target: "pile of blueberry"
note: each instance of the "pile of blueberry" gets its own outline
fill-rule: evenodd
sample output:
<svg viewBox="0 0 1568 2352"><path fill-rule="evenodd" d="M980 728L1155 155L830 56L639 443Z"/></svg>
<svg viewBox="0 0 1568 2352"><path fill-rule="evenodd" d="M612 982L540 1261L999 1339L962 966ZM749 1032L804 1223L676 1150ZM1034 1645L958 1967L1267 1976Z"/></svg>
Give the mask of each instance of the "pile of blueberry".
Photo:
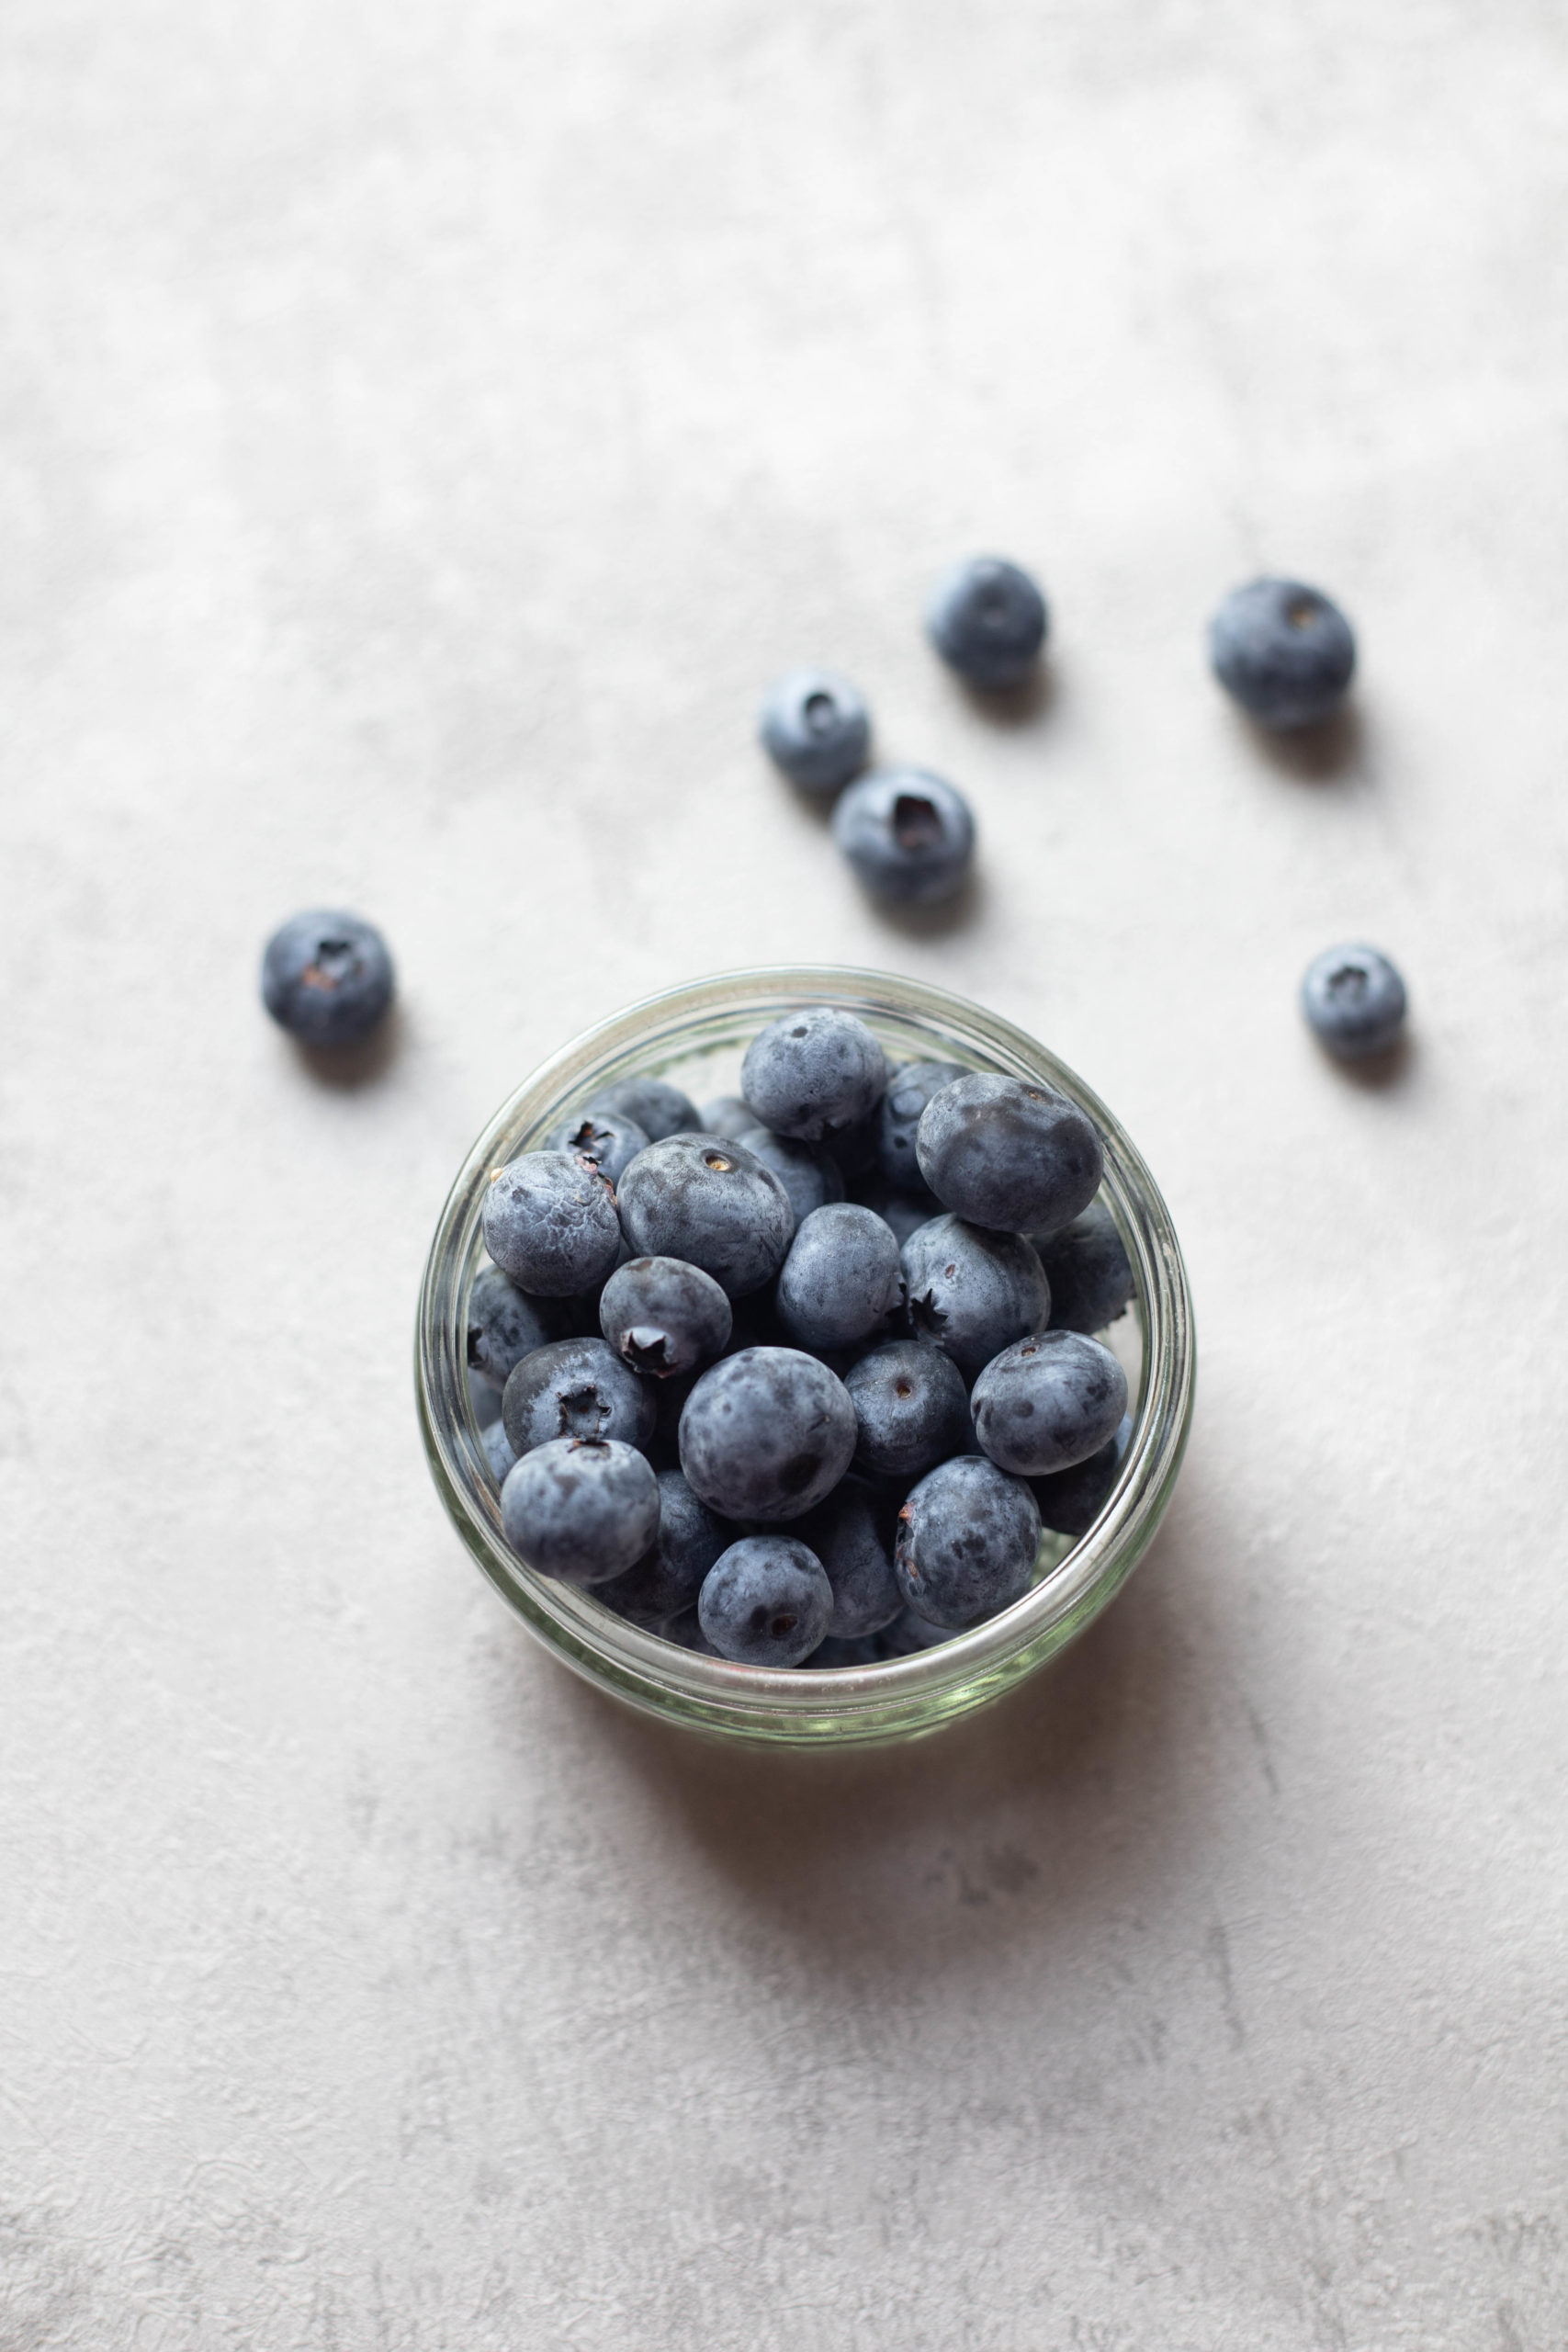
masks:
<svg viewBox="0 0 1568 2352"><path fill-rule="evenodd" d="M1124 1372L1098 1337L1128 1306L1133 1272L1100 1188L1102 1144L1083 1111L1047 1086L930 1060L891 1068L873 1031L848 1011L819 1005L782 1017L750 1041L737 1095L698 1107L659 1077L628 1078L572 1110L545 1144L492 1172L481 1216L489 1261L470 1289L467 1355L480 1409L507 1541L535 1571L579 1585L626 1619L684 1645L748 1665L845 1667L910 1654L995 1615L1029 1589L1044 1528L1084 1534L1113 1487L1131 1433Z"/></svg>

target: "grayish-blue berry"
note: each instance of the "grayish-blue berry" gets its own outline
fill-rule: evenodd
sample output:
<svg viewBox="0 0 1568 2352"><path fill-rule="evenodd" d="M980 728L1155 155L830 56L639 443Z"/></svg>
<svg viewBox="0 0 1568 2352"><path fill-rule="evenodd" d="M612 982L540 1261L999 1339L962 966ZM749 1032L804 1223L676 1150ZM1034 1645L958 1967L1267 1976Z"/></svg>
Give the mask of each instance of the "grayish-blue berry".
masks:
<svg viewBox="0 0 1568 2352"><path fill-rule="evenodd" d="M592 1166L552 1150L525 1154L495 1173L486 1192L481 1215L484 1241L491 1259L521 1289L544 1298L566 1298L598 1286L610 1274L621 1255L622 1231L613 1191Z"/></svg>
<svg viewBox="0 0 1568 2352"><path fill-rule="evenodd" d="M800 789L815 796L830 796L862 770L868 755L871 731L870 716L863 697L848 679L829 670L799 669L780 679L771 690L760 714L759 734L762 744L777 766Z"/></svg>
<svg viewBox="0 0 1568 2352"><path fill-rule="evenodd" d="M918 1194L927 1189L918 1162L917 1137L920 1118L932 1097L964 1073L959 1064L928 1059L896 1068L891 1074L877 1112L877 1163L889 1184Z"/></svg>
<svg viewBox="0 0 1568 2352"><path fill-rule="evenodd" d="M1306 1019L1323 1046L1340 1059L1359 1060L1388 1050L1401 1035L1407 1010L1407 992L1398 970L1382 952L1362 944L1348 944L1326 950L1310 965L1302 983L1301 999Z"/></svg>
<svg viewBox="0 0 1568 2352"><path fill-rule="evenodd" d="M604 1104L596 1112L577 1111L558 1124L547 1138L547 1148L589 1162L613 1187L628 1163L650 1140L644 1130L626 1114Z"/></svg>
<svg viewBox="0 0 1568 2352"><path fill-rule="evenodd" d="M502 1421L498 1418L481 1430L481 1442L488 1464L498 1485L502 1484L518 1457L507 1438Z"/></svg>
<svg viewBox="0 0 1568 2352"><path fill-rule="evenodd" d="M734 1662L755 1667L792 1668L802 1663L826 1636L832 1608L832 1591L820 1563L805 1544L793 1537L773 1533L744 1538L729 1546L705 1577L698 1601L698 1623L717 1653Z"/></svg>
<svg viewBox="0 0 1568 2352"><path fill-rule="evenodd" d="M747 1050L742 1069L742 1091L758 1123L778 1134L818 1144L834 1131L854 1127L870 1115L880 1099L887 1076L886 1058L875 1036L858 1016L833 1006L811 1006L784 1016L759 1031Z"/></svg>
<svg viewBox="0 0 1568 2352"><path fill-rule="evenodd" d="M1107 1502L1115 1485L1132 1437L1134 1425L1131 1416L1125 1416L1111 1438L1095 1454L1066 1470L1029 1480L1044 1527L1077 1538L1087 1534Z"/></svg>
<svg viewBox="0 0 1568 2352"><path fill-rule="evenodd" d="M471 1285L467 1322L467 1362L470 1371L477 1373L495 1390L501 1390L515 1363L525 1355L548 1343L552 1335L536 1302L521 1292L496 1266L481 1268Z"/></svg>
<svg viewBox="0 0 1568 2352"><path fill-rule="evenodd" d="M510 1375L502 1394L502 1413L509 1441L520 1456L556 1438L615 1441L643 1448L652 1435L657 1415L652 1384L640 1381L600 1338L574 1338L550 1343L521 1360Z"/></svg>
<svg viewBox="0 0 1568 2352"><path fill-rule="evenodd" d="M1214 676L1254 719L1270 729L1288 730L1313 724L1329 717L1342 702L1354 674L1357 647L1350 625L1337 606L1321 592L1296 581L1263 577L1231 592L1209 624L1209 651Z"/></svg>
<svg viewBox="0 0 1568 2352"><path fill-rule="evenodd" d="M920 1117L917 1137L918 1159L926 1183L949 1210L971 1224L1014 1233L1054 1232L1080 1213L1093 1198L1103 1173L1103 1152L1095 1126L1079 1108L1050 1087L998 1074L968 1072L934 1094Z"/></svg>
<svg viewBox="0 0 1568 2352"><path fill-rule="evenodd" d="M925 626L933 647L953 670L978 685L994 688L1016 684L1029 673L1044 645L1049 619L1046 603L1035 581L1018 565L998 557L977 557L954 565L938 580L928 603Z"/></svg>
<svg viewBox="0 0 1568 2352"><path fill-rule="evenodd" d="M967 1449L971 1435L970 1412L963 1376L954 1362L942 1350L909 1340L878 1347L860 1359L844 1376L856 1414L858 1430L855 1466L874 1476L909 1484L946 1457Z"/></svg>
<svg viewBox="0 0 1568 2352"><path fill-rule="evenodd" d="M633 1121L653 1143L672 1134L696 1131L701 1124L691 1098L671 1082L650 1075L635 1075L613 1082L596 1091L587 1109L615 1112Z"/></svg>
<svg viewBox="0 0 1568 2352"><path fill-rule="evenodd" d="M984 1368L975 1384L971 1400L976 1434L985 1453L1003 1469L1019 1476L1043 1476L1085 1461L1111 1439L1126 1410L1128 1391L1123 1368L1109 1349L1089 1335L1050 1329L1009 1346Z"/></svg>
<svg viewBox="0 0 1568 2352"><path fill-rule="evenodd" d="M863 1204L871 1208L888 1224L901 1248L919 1226L942 1214L942 1205L923 1185L916 1192L905 1191L888 1184L877 1174L858 1181L853 1194Z"/></svg>
<svg viewBox="0 0 1568 2352"><path fill-rule="evenodd" d="M886 1661L917 1655L952 1640L957 1629L935 1625L921 1618L907 1606L885 1631L874 1638L877 1658Z"/></svg>
<svg viewBox="0 0 1568 2352"><path fill-rule="evenodd" d="M1055 1233L1034 1239L1051 1289L1053 1328L1093 1333L1107 1328L1123 1314L1134 1293L1134 1279L1125 1248L1110 1212L1103 1203L1096 1202Z"/></svg>
<svg viewBox="0 0 1568 2352"><path fill-rule="evenodd" d="M394 968L382 934L364 919L342 910L310 910L291 917L268 939L262 962L261 990L265 1008L276 1022L306 1045L333 1047L355 1044L368 1035L386 1014L394 992Z"/></svg>
<svg viewBox="0 0 1568 2352"><path fill-rule="evenodd" d="M812 1211L797 1230L778 1278L774 1299L779 1318L788 1335L801 1347L846 1348L882 1327L903 1303L899 1247L886 1223L871 1209L840 1201Z"/></svg>
<svg viewBox="0 0 1568 2352"><path fill-rule="evenodd" d="M757 1124L755 1115L739 1094L713 1098L702 1107L698 1131L739 1142Z"/></svg>
<svg viewBox="0 0 1568 2352"><path fill-rule="evenodd" d="M936 905L956 895L966 879L973 858L976 828L966 798L947 781L921 769L900 768L874 771L845 790L835 808L831 826L834 841L868 894L886 903L907 906Z"/></svg>
<svg viewBox="0 0 1568 2352"><path fill-rule="evenodd" d="M1035 1250L1019 1235L987 1230L945 1214L917 1228L901 1251L910 1329L916 1338L942 1349L970 1379L1004 1347L1048 1325L1051 1304L1049 1287Z"/></svg>
<svg viewBox="0 0 1568 2352"><path fill-rule="evenodd" d="M649 1550L622 1574L596 1589L595 1599L644 1628L655 1627L695 1606L703 1580L733 1535L704 1506L679 1470L663 1470L657 1478L660 1507L658 1532Z"/></svg>
<svg viewBox="0 0 1568 2352"><path fill-rule="evenodd" d="M873 1634L892 1622L903 1607L903 1596L895 1577L892 1555L896 1528L895 1506L857 1479L848 1476L825 1500L799 1522L797 1532L820 1562L833 1592L833 1608L828 1631L836 1637L855 1638Z"/></svg>
<svg viewBox="0 0 1568 2352"><path fill-rule="evenodd" d="M1040 1542L1042 1521L1029 1487L981 1456L962 1456L936 1467L913 1488L901 1510L895 1561L897 1581L911 1610L932 1623L960 1630L982 1623L1019 1599L1029 1588Z"/></svg>
<svg viewBox="0 0 1568 2352"><path fill-rule="evenodd" d="M825 1498L847 1470L857 1441L854 1408L840 1379L816 1359L797 1350L762 1346L748 1349L710 1367L696 1383L682 1415L679 1442L682 1469L702 1500L723 1516L739 1520L794 1521Z"/></svg>
<svg viewBox="0 0 1568 2352"><path fill-rule="evenodd" d="M877 1636L841 1637L829 1634L802 1663L804 1671L828 1670L861 1669L879 1663L882 1656Z"/></svg>
<svg viewBox="0 0 1568 2352"><path fill-rule="evenodd" d="M690 1371L720 1355L731 1338L732 1316L728 1295L711 1276L690 1263L663 1255L635 1258L612 1274L601 1296L598 1317L604 1340L636 1373L662 1378Z"/></svg>
<svg viewBox="0 0 1568 2352"><path fill-rule="evenodd" d="M842 1200L844 1185L839 1168L826 1148L772 1132L749 1121L747 1128L737 1136L737 1141L774 1172L789 1197L797 1229L807 1216L824 1204Z"/></svg>
<svg viewBox="0 0 1568 2352"><path fill-rule="evenodd" d="M658 1532L660 1491L651 1467L640 1453L624 1443L560 1438L521 1455L506 1476L501 1494L502 1522L509 1544L536 1572L588 1588L619 1575L647 1550Z"/></svg>
<svg viewBox="0 0 1568 2352"><path fill-rule="evenodd" d="M733 1299L755 1290L770 1280L784 1259L795 1229L789 1198L777 1176L744 1148L726 1138L699 1132L671 1136L649 1147L624 1171L617 1193L622 1226L637 1254L674 1258L701 1268Z"/></svg>

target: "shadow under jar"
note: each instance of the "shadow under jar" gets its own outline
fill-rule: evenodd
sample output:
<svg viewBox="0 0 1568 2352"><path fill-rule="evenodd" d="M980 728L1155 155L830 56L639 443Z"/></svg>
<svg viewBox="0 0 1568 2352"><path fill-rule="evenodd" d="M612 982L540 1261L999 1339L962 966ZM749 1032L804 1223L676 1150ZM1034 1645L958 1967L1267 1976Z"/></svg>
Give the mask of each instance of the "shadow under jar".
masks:
<svg viewBox="0 0 1568 2352"><path fill-rule="evenodd" d="M689 1727L749 1740L815 1746L887 1740L931 1731L1004 1693L1081 1633L1113 1597L1148 1547L1171 1495L1188 1434L1196 1371L1190 1288L1170 1216L1142 1158L1109 1112L1072 1071L1021 1030L956 996L909 978L850 968L806 967L751 969L699 980L634 1004L564 1046L536 1069L498 1111L460 1169L435 1230L423 1282L416 1338L416 1394L429 1466L443 1504L480 1568L530 1630L579 1674L633 1706ZM782 1014L815 1003L842 1006L868 1023L894 1061L935 1058L1050 1084L1083 1109L1100 1130L1106 1160L1100 1195L1122 1234L1135 1280L1132 1307L1105 1336L1127 1370L1134 1429L1117 1482L1093 1527L1079 1540L1045 1532L1030 1592L993 1619L916 1655L854 1669L751 1668L690 1651L630 1624L580 1589L536 1575L513 1554L502 1533L499 1489L485 1455L468 1393L466 1340L469 1288L486 1262L479 1217L491 1171L542 1142L562 1116L615 1080L642 1072L670 1079L698 1102L736 1091L743 1051L758 1030Z"/></svg>

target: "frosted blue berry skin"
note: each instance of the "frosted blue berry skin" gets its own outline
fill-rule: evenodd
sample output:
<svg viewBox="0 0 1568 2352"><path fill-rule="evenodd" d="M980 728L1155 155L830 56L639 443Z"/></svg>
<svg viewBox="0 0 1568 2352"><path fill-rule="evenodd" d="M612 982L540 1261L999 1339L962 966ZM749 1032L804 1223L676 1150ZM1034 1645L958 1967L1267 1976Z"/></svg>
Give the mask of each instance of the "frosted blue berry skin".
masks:
<svg viewBox="0 0 1568 2352"><path fill-rule="evenodd" d="M650 1465L633 1447L616 1442L586 1442L561 1437L522 1455L506 1475L500 1496L502 1528L512 1546L536 1572L588 1588L619 1575L648 1549L658 1532L660 1490Z"/></svg>
<svg viewBox="0 0 1568 2352"><path fill-rule="evenodd" d="M890 1075L877 1112L877 1165L889 1185L918 1193L927 1190L918 1159L917 1139L920 1118L934 1095L964 1074L959 1064L928 1059L896 1068Z"/></svg>
<svg viewBox="0 0 1568 2352"><path fill-rule="evenodd" d="M982 555L954 565L939 579L927 602L926 630L936 651L950 667L975 684L993 689L1016 684L1030 673L1044 645L1050 621L1045 600L1031 574L1004 559Z"/></svg>
<svg viewBox="0 0 1568 2352"><path fill-rule="evenodd" d="M724 1552L703 1583L697 1605L700 1628L719 1655L734 1662L755 1667L792 1668L800 1665L826 1636L832 1610L832 1590L820 1564L805 1544L791 1536L772 1533L742 1538Z"/></svg>
<svg viewBox="0 0 1568 2352"><path fill-rule="evenodd" d="M1003 1348L1047 1326L1051 1306L1049 1287L1035 1249L1019 1235L987 1230L946 1214L918 1227L901 1252L911 1336L943 1350L970 1380Z"/></svg>
<svg viewBox="0 0 1568 2352"><path fill-rule="evenodd" d="M789 1197L797 1227L814 1210L843 1197L843 1179L834 1160L825 1149L750 1124L735 1139L775 1173Z"/></svg>
<svg viewBox="0 0 1568 2352"><path fill-rule="evenodd" d="M874 1209L889 1226L901 1248L919 1226L942 1214L942 1204L923 1187L914 1193L891 1186L875 1174L856 1181L852 1194L862 1204Z"/></svg>
<svg viewBox="0 0 1568 2352"><path fill-rule="evenodd" d="M966 880L974 856L976 827L967 799L947 781L921 769L901 768L874 770L846 789L835 808L831 828L835 842L868 895L886 904L909 907L939 904L955 896Z"/></svg>
<svg viewBox="0 0 1568 2352"><path fill-rule="evenodd" d="M522 1359L509 1376L502 1397L502 1415L508 1439L519 1456L558 1438L615 1441L644 1448L653 1434L657 1411L652 1384L639 1380L600 1338L574 1338L555 1341Z"/></svg>
<svg viewBox="0 0 1568 2352"><path fill-rule="evenodd" d="M1325 951L1308 968L1302 984L1301 998L1304 1016L1321 1044L1337 1057L1354 1062L1389 1050L1402 1035L1407 1010L1407 996L1403 978L1387 956L1365 944L1347 944Z"/></svg>
<svg viewBox="0 0 1568 2352"><path fill-rule="evenodd" d="M774 1295L775 1308L784 1329L798 1346L816 1349L844 1349L885 1327L904 1303L899 1248L888 1226L872 1209L840 1201L815 1210L800 1225L780 1272Z"/></svg>
<svg viewBox="0 0 1568 2352"><path fill-rule="evenodd" d="M498 1485L502 1484L518 1457L506 1436L503 1424L499 1418L481 1430L481 1442L489 1466Z"/></svg>
<svg viewBox="0 0 1568 2352"><path fill-rule="evenodd" d="M632 1622L650 1630L694 1607L704 1579L733 1535L701 1502L682 1475L675 1469L658 1472L660 1515L657 1535L649 1549L625 1572L595 1589L595 1598Z"/></svg>
<svg viewBox="0 0 1568 2352"><path fill-rule="evenodd" d="M668 1136L637 1156L624 1171L616 1193L623 1230L637 1255L677 1259L706 1272L732 1299L743 1296L768 1283L784 1261L794 1233L794 1212L779 1178L742 1147L725 1137L694 1132Z"/></svg>
<svg viewBox="0 0 1568 2352"><path fill-rule="evenodd" d="M610 1276L599 1301L600 1326L604 1340L636 1374L661 1379L694 1370L721 1354L729 1341L733 1319L728 1299L720 1285L696 1266L669 1257L645 1256L629 1261Z"/></svg>
<svg viewBox="0 0 1568 2352"><path fill-rule="evenodd" d="M757 1128L756 1115L738 1094L714 1098L702 1106L697 1131L719 1136L739 1142L743 1141L747 1133Z"/></svg>
<svg viewBox="0 0 1568 2352"><path fill-rule="evenodd" d="M355 1045L377 1027L391 1004L395 981L391 958L380 932L362 918L342 910L310 910L289 918L267 941L262 962L261 992L265 1009L276 1022L306 1045L333 1047Z"/></svg>
<svg viewBox="0 0 1568 2352"><path fill-rule="evenodd" d="M649 1139L645 1131L624 1114L605 1105L597 1110L575 1112L558 1124L547 1138L547 1148L591 1163L612 1187L631 1159L648 1146Z"/></svg>
<svg viewBox="0 0 1568 2352"><path fill-rule="evenodd" d="M569 1298L603 1283L621 1255L622 1232L613 1191L591 1165L551 1150L525 1154L501 1170L489 1184L482 1205L481 1223L485 1245L493 1261L523 1290L543 1298Z"/></svg>
<svg viewBox="0 0 1568 2352"><path fill-rule="evenodd" d="M1051 1475L1029 1479L1044 1527L1077 1538L1087 1534L1105 1505L1120 1474L1133 1433L1132 1416L1124 1416L1113 1436L1094 1454L1071 1467Z"/></svg>
<svg viewBox="0 0 1568 2352"><path fill-rule="evenodd" d="M761 1345L726 1358L702 1374L688 1399L679 1425L680 1466L702 1501L724 1517L743 1521L788 1521L799 1518L828 1495L848 1468L857 1442L854 1408L841 1381L829 1369L802 1351Z"/></svg>
<svg viewBox="0 0 1568 2352"><path fill-rule="evenodd" d="M499 1393L514 1365L525 1355L548 1343L553 1335L537 1303L525 1295L497 1267L484 1267L475 1278L470 1292L467 1322L466 1345L468 1367Z"/></svg>
<svg viewBox="0 0 1568 2352"><path fill-rule="evenodd" d="M642 1075L625 1078L598 1090L586 1109L611 1111L631 1120L652 1143L673 1134L694 1131L701 1125L695 1105L682 1090L657 1077Z"/></svg>
<svg viewBox="0 0 1568 2352"><path fill-rule="evenodd" d="M896 1620L877 1636L873 1637L878 1662L918 1655L954 1638L956 1629L931 1624L906 1607Z"/></svg>
<svg viewBox="0 0 1568 2352"><path fill-rule="evenodd" d="M1123 1314L1134 1293L1134 1281L1126 1250L1109 1211L1102 1203L1096 1202L1055 1234L1035 1238L1035 1245L1052 1291L1052 1327L1094 1334L1109 1327Z"/></svg>
<svg viewBox="0 0 1568 2352"><path fill-rule="evenodd" d="M877 1636L842 1637L829 1634L802 1663L806 1671L861 1669L880 1662L882 1655Z"/></svg>
<svg viewBox="0 0 1568 2352"><path fill-rule="evenodd" d="M853 1476L846 1477L826 1500L796 1524L795 1531L818 1559L832 1589L833 1607L828 1631L833 1636L851 1639L872 1635L892 1622L903 1607L903 1596L895 1577L892 1556L896 1524L895 1505Z"/></svg>
<svg viewBox="0 0 1568 2352"><path fill-rule="evenodd" d="M749 1046L742 1067L741 1091L758 1124L778 1134L818 1144L868 1119L879 1102L887 1078L887 1060L875 1036L856 1015L831 1006L812 1006L781 1017L760 1031Z"/></svg>
<svg viewBox="0 0 1568 2352"><path fill-rule="evenodd" d="M1024 1339L999 1353L976 1379L971 1401L976 1434L983 1452L1000 1467L1017 1476L1040 1476L1069 1468L1099 1451L1113 1435L1125 1412L1128 1394L1125 1374L1116 1357L1098 1340L1077 1332L1052 1329Z"/></svg>
<svg viewBox="0 0 1568 2352"><path fill-rule="evenodd" d="M1356 662L1355 635L1342 612L1324 594L1298 581L1266 576L1232 591L1215 614L1209 627L1209 659L1217 680L1250 717L1269 729L1287 731L1322 721L1340 706L1352 682Z"/></svg>
<svg viewBox="0 0 1568 2352"><path fill-rule="evenodd" d="M777 767L801 790L817 797L829 797L861 771L868 756L871 736L870 714L862 695L849 680L830 670L799 669L777 680L762 706L759 724L759 739Z"/></svg>
<svg viewBox="0 0 1568 2352"><path fill-rule="evenodd" d="M917 1614L932 1623L960 1631L985 1621L1021 1597L1029 1588L1041 1536L1040 1514L1028 1486L981 1456L964 1455L937 1466L913 1488L901 1510L895 1557L895 1572L906 1602Z"/></svg>
<svg viewBox="0 0 1568 2352"><path fill-rule="evenodd" d="M968 1448L972 1423L963 1376L954 1363L942 1350L906 1339L878 1347L860 1358L843 1377L857 1418L856 1468L875 1478L911 1484L943 1459Z"/></svg>
<svg viewBox="0 0 1568 2352"><path fill-rule="evenodd" d="M947 1209L974 1225L1011 1233L1052 1232L1070 1221L1092 1201L1103 1173L1103 1152L1098 1134L1083 1112L1055 1090L998 1074L968 1072L934 1094L921 1115L917 1134L917 1155L923 1180Z"/></svg>

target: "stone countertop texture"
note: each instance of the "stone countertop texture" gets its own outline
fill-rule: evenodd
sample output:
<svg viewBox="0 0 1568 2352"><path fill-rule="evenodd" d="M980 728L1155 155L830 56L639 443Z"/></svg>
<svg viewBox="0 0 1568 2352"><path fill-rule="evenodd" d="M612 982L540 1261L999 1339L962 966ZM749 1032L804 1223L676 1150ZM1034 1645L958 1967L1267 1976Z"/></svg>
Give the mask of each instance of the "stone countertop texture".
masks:
<svg viewBox="0 0 1568 2352"><path fill-rule="evenodd" d="M4 922L0 2007L0 2346L15 2352L1556 2352L1568 2339L1568 1899L1563 1874L1568 711L1568 18L1540 0L1311 0L1288 10L1221 0L603 0L566 12L532 0L18 0L6 12L0 624ZM1051 1042L1119 1111L1164 1184L1190 1258L1202 1366L1188 1471L1147 1566L1088 1639L1005 1708L916 1749L833 1760L726 1755L624 1715L533 1646L467 1563L428 1487L411 1403L410 1327L425 1244L452 1169L498 1098L563 1037L636 995L705 970L795 956L897 967L974 995ZM951 773L977 808L983 881L966 921L901 930L876 917L750 740L762 685L816 658L863 683L886 754ZM1364 661L1353 720L1307 752L1269 751L1206 679L1200 631L1224 589L1264 568L1320 581L1355 617ZM392 1050L355 1085L314 1080L254 1002L260 941L287 910L341 899L385 925L404 988ZM1050 690L998 719L929 657L916 618L932 572L976 548L1035 565L1056 615ZM1412 986L1415 1047L1395 1083L1347 1080L1312 1048L1293 998L1311 954L1360 934L1394 953Z"/></svg>

